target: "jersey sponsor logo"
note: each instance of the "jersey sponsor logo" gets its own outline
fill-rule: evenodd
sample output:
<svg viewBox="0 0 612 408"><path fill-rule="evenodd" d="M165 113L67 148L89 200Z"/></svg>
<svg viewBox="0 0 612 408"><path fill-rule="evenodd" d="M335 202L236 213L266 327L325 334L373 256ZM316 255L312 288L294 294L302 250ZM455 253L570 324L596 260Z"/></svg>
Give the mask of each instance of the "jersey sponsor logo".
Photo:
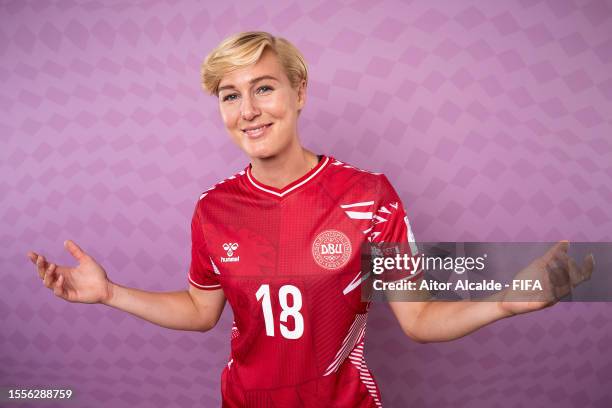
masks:
<svg viewBox="0 0 612 408"><path fill-rule="evenodd" d="M240 260L239 256L233 256L235 251L237 250L239 246L238 243L224 243L222 246L225 251L226 251L227 257L220 257L222 263L223 262L237 262Z"/></svg>
<svg viewBox="0 0 612 408"><path fill-rule="evenodd" d="M312 254L315 261L318 265L326 269L337 269L347 264L352 252L352 248L349 238L342 232L335 230L325 230L317 235L312 244Z"/></svg>

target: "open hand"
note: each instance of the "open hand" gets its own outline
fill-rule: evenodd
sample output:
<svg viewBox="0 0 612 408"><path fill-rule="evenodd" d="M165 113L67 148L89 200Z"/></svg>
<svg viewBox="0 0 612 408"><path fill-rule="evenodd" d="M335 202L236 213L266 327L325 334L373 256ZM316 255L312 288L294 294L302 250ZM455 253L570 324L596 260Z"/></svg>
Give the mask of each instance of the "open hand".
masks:
<svg viewBox="0 0 612 408"><path fill-rule="evenodd" d="M53 291L55 295L70 302L93 303L106 302L112 297L112 284L108 279L105 270L90 256L72 241L68 240L64 244L66 248L79 263L74 267L63 266L47 262L44 256L31 251L26 255L37 267L37 271L45 286Z"/></svg>
<svg viewBox="0 0 612 408"><path fill-rule="evenodd" d="M560 241L552 247L542 256L536 259L524 269L517 274L514 279L534 282L538 279L543 290L513 291L506 290L499 305L503 312L511 315L529 312L549 307L556 303L563 297L570 293L572 289L584 281L590 279L594 266L594 258L592 254L586 256L581 267L568 255L569 241Z"/></svg>

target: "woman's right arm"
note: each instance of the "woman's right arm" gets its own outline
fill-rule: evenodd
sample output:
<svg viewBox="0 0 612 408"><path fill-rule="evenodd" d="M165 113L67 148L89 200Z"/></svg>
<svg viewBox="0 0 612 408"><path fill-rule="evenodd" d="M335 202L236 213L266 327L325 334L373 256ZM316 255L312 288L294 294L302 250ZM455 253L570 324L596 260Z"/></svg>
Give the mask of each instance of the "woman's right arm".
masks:
<svg viewBox="0 0 612 408"><path fill-rule="evenodd" d="M160 326L179 330L206 331L215 326L223 310L225 303L225 297L222 289L209 291L195 288L190 286L189 290L172 292L151 292L127 287L111 282L102 266L70 240L65 242L65 247L78 262L78 266L72 267L62 266L47 262L45 257L30 251L27 256L37 267L38 273L45 286L53 291L55 295L70 302L89 303L101 303L129 313Z"/></svg>
<svg viewBox="0 0 612 408"><path fill-rule="evenodd" d="M181 330L202 331L207 331L213 328L219 319L225 304L225 297L222 289L210 290L201 290L190 286L189 291L163 292L150 292L122 286L111 282L111 298L100 303L125 311L150 322L166 328Z"/></svg>

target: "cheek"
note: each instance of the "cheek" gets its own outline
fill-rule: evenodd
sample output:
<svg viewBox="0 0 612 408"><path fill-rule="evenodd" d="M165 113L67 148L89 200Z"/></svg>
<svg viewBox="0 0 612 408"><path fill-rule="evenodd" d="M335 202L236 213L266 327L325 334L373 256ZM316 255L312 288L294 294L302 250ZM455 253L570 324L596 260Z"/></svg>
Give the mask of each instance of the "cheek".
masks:
<svg viewBox="0 0 612 408"><path fill-rule="evenodd" d="M262 103L261 107L270 118L280 120L280 119L285 120L289 118L291 113L292 106L291 105L291 101L286 98L275 98L266 101Z"/></svg>
<svg viewBox="0 0 612 408"><path fill-rule="evenodd" d="M239 113L235 107L226 105L220 105L220 113L224 124L226 128L230 128L236 125L236 121Z"/></svg>

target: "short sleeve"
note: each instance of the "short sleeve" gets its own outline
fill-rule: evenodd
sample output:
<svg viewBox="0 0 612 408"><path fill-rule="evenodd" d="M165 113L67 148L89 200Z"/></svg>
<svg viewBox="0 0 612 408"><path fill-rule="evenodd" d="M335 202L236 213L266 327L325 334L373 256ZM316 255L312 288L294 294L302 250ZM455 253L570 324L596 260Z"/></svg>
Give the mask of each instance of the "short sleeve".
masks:
<svg viewBox="0 0 612 408"><path fill-rule="evenodd" d="M201 221L201 215L200 202L198 202L194 211L191 224L191 239L192 243L191 260L188 276L189 283L197 288L205 290L213 290L221 288L218 270L211 257L208 251L204 237L203 223Z"/></svg>
<svg viewBox="0 0 612 408"><path fill-rule="evenodd" d="M380 175L380 182L377 197L377 205L372 217L372 228L370 232L370 241L374 244L388 244L391 246L382 245L385 250L393 250L394 254L406 254L410 257L418 256L419 251L411 226L403 204L397 193L385 175ZM390 271L384 279L386 281L392 281L410 278L410 280L417 280L423 271L401 270L399 271Z"/></svg>

